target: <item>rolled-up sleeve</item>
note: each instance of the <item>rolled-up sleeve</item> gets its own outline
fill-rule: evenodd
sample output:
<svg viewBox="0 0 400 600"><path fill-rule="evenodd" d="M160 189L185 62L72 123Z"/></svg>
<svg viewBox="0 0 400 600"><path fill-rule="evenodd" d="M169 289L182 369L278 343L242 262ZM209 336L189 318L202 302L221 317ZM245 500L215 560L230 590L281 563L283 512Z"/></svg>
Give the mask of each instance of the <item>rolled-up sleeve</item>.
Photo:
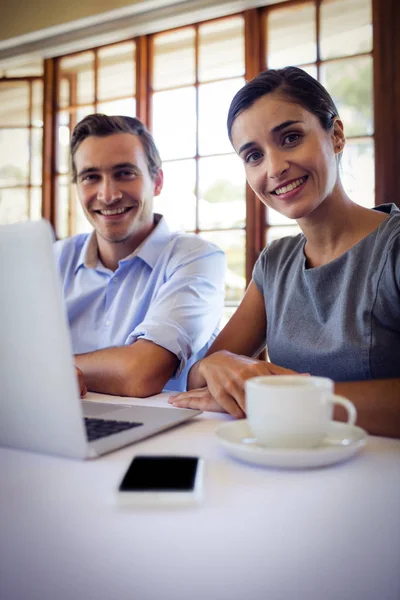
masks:
<svg viewBox="0 0 400 600"><path fill-rule="evenodd" d="M221 320L224 302L225 259L224 252L215 245L198 238L182 236L176 243L165 270L164 281L153 298L144 319L129 336L126 343L130 344L139 339L145 339L151 341L175 354L180 362L175 378L179 376L192 356L197 354L213 340Z"/></svg>

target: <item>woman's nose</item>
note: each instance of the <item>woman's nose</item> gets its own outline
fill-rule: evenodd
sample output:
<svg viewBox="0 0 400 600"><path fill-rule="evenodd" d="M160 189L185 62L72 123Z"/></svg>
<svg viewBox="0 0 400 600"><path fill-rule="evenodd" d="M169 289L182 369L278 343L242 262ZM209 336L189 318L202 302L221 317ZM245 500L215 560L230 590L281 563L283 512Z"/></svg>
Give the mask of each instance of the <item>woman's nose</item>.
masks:
<svg viewBox="0 0 400 600"><path fill-rule="evenodd" d="M284 173L284 172L288 170L289 166L288 162L284 153L283 153L278 150L275 150L268 153L267 158L267 167L268 177L275 179L279 179Z"/></svg>

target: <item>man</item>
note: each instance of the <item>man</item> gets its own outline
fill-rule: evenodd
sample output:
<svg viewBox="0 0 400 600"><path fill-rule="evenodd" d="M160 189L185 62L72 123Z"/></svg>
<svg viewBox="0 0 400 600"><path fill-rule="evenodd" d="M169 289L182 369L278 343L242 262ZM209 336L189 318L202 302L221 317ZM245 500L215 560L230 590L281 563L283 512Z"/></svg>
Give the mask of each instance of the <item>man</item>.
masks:
<svg viewBox="0 0 400 600"><path fill-rule="evenodd" d="M143 397L158 393L164 389L185 390L189 367L204 354L215 337L222 313L225 259L219 248L194 235L170 232L163 217L153 213L153 198L161 193L163 182L161 161L153 139L143 124L136 118L95 114L84 118L75 128L71 141L72 171L82 209L95 231L56 242L55 250L62 278L74 354L82 392L86 389L113 395Z"/></svg>

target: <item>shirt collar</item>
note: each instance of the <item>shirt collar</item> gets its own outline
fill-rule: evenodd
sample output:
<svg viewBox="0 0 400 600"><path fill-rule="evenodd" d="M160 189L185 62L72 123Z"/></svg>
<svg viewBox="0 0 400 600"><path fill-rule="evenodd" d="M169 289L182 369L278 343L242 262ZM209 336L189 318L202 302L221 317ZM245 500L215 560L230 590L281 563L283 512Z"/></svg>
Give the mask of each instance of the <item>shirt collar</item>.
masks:
<svg viewBox="0 0 400 600"><path fill-rule="evenodd" d="M75 270L75 275L81 267L92 268L96 268L100 262L98 256L98 249L96 236L93 230L87 237L83 245L79 255Z"/></svg>
<svg viewBox="0 0 400 600"><path fill-rule="evenodd" d="M124 263L137 256L145 262L153 269L163 249L170 239L171 234L165 219L161 214L155 213L154 216L155 227L152 231L135 250L132 254L121 260L120 263Z"/></svg>
<svg viewBox="0 0 400 600"><path fill-rule="evenodd" d="M155 213L154 216L155 227L140 245L129 255L118 262L123 263L132 260L135 256L139 257L144 261L152 268L153 268L163 248L170 238L170 232L164 217L161 214ZM75 270L75 274L81 267L91 268L95 269L100 267L104 268L98 257L98 246L95 231L93 231L87 237L82 247Z"/></svg>

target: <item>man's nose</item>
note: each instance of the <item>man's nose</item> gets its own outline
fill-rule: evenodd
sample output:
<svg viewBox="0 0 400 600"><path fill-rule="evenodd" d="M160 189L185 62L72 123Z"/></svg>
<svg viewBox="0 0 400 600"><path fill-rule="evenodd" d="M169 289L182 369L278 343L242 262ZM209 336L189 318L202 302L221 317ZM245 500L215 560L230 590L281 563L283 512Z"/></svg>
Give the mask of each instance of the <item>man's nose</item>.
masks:
<svg viewBox="0 0 400 600"><path fill-rule="evenodd" d="M122 198L122 193L121 193L117 184L111 177L103 177L100 183L98 190L98 199L104 202L108 203L112 203L117 200Z"/></svg>
<svg viewBox="0 0 400 600"><path fill-rule="evenodd" d="M274 179L278 179L288 170L289 166L285 153L281 152L278 148L268 152L267 159L267 168L268 176Z"/></svg>

